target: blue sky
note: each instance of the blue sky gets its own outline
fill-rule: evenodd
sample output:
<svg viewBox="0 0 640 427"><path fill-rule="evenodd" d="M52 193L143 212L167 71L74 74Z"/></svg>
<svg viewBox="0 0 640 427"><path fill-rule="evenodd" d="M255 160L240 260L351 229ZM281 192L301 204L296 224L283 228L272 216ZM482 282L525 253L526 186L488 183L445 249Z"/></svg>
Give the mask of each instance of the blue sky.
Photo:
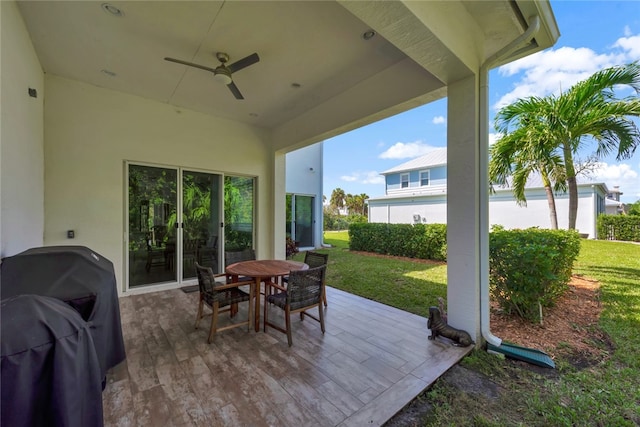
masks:
<svg viewBox="0 0 640 427"><path fill-rule="evenodd" d="M490 71L490 130L493 131L493 117L500 105L505 105L519 98L534 95L542 96L558 92L604 68L640 60L640 1L551 1L561 35L554 47ZM334 188L341 188L348 194L366 194L373 197L384 195L384 179L379 173L423 154L433 147L446 147L446 98L327 140L324 145L324 194L329 198ZM632 158L617 163L615 156L602 159L592 178L605 183L610 189L617 185L623 193L621 200L627 204L640 199L640 146ZM586 157L594 150L590 147L579 156ZM491 133L490 141L496 136Z"/></svg>

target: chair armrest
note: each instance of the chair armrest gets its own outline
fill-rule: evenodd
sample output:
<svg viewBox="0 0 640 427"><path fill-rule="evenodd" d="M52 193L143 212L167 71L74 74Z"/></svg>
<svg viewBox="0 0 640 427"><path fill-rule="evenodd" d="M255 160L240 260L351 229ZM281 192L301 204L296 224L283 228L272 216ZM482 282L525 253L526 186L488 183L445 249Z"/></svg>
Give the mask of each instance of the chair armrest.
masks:
<svg viewBox="0 0 640 427"><path fill-rule="evenodd" d="M286 291L287 289L287 288L271 281L265 281L264 283L269 286L276 288L282 291Z"/></svg>

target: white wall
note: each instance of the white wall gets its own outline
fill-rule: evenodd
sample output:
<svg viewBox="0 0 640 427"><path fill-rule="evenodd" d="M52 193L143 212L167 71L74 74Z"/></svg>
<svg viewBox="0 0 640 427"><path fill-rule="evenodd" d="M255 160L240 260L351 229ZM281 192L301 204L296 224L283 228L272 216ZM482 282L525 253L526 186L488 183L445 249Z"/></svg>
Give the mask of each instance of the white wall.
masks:
<svg viewBox="0 0 640 427"><path fill-rule="evenodd" d="M421 216L421 223L433 224L435 223L446 224L447 220L446 196L438 196L438 197L407 199L402 199L386 202L375 201L370 203L369 208L369 222L388 223L413 223L413 216L417 214Z"/></svg>
<svg viewBox="0 0 640 427"><path fill-rule="evenodd" d="M516 228L538 227L547 229L551 228L550 213L546 195L542 188L527 192L527 207L521 207L517 205L511 192L505 193L498 193L490 198L489 210L490 225L499 224L509 229ZM596 202L595 193L591 186L579 187L578 198L578 208L576 224L576 230L582 233L587 233L589 238L596 238ZM568 194L555 196L558 225L559 229L568 229Z"/></svg>
<svg viewBox="0 0 640 427"><path fill-rule="evenodd" d="M15 3L11 1L0 1L0 38L1 42L0 73L0 229L0 257L10 256L32 247L42 246L44 227L44 184L43 119L44 75L23 21ZM28 92L29 87L37 90L37 98L29 97Z"/></svg>
<svg viewBox="0 0 640 427"><path fill-rule="evenodd" d="M315 196L314 215L315 224L314 225L313 235L315 246L320 247L323 242L323 209L322 205L323 187L323 143L321 142L287 153L286 156L286 193L301 195Z"/></svg>
<svg viewBox="0 0 640 427"><path fill-rule="evenodd" d="M261 258L273 256L273 211L272 198L273 154L269 151L268 136L263 130L240 123L179 109L168 105L54 76L46 76L47 100L45 107L45 212L45 245L75 244L88 246L114 262L120 291L123 287L125 216L124 210L126 194L124 178L124 160L162 165L178 166L221 173L244 174L257 177L256 242L257 255ZM76 230L76 238L72 240L65 238L68 229Z"/></svg>
<svg viewBox="0 0 640 427"><path fill-rule="evenodd" d="M527 206L518 206L511 192L500 192L490 197L489 206L489 221L491 226L500 225L508 229L536 227L547 229L551 228L550 215L546 195L543 189L535 189L527 191ZM426 218L426 223L446 223L446 197L424 197L411 200L398 199L386 202L370 202L369 222L394 223L413 223L413 214L420 214L422 218ZM578 214L576 224L576 228L579 232L588 234L589 238L596 238L596 203L595 190L589 186L579 188ZM556 206L559 229L568 229L568 194L556 196Z"/></svg>

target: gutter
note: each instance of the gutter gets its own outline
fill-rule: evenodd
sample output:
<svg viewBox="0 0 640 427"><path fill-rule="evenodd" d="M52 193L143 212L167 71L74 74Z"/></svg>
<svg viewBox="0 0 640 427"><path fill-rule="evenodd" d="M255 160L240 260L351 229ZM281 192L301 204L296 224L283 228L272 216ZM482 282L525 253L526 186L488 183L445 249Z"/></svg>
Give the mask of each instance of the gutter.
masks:
<svg viewBox="0 0 640 427"><path fill-rule="evenodd" d="M479 83L479 135L480 147L488 148L488 133L489 129L488 118L489 101L488 94L488 70L498 62L511 56L520 55L524 52L537 48L537 44L528 44L536 35L540 28L540 19L537 14L529 18L530 24L524 33L490 57L480 66ZM488 279L489 275L488 254L481 256L480 275L480 310L481 336L492 346L498 347L503 343L501 339L492 334L490 330L489 285ZM488 192L485 185L488 181L488 150L482 150L480 154L480 175L479 179L481 207L480 216L481 224L489 225L488 216ZM488 240L489 234L481 230L479 238L481 251L488 251L489 244Z"/></svg>

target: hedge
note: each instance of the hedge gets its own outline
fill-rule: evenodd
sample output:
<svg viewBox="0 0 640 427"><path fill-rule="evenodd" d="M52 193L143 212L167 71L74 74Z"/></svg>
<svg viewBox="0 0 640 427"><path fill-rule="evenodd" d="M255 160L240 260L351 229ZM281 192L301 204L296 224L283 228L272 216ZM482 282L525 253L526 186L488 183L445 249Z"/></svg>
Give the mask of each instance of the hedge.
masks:
<svg viewBox="0 0 640 427"><path fill-rule="evenodd" d="M615 240L640 242L640 216L636 215L603 215L598 215L597 222L597 235L599 240Z"/></svg>
<svg viewBox="0 0 640 427"><path fill-rule="evenodd" d="M414 225L404 224L363 223L359 224L351 224L349 228L349 250L365 251L388 255L437 260L446 260L446 224L418 224Z"/></svg>
<svg viewBox="0 0 640 427"><path fill-rule="evenodd" d="M495 230L490 233L489 263L490 267L490 294L506 313L514 313L528 320L541 320L541 307L552 307L567 289L571 276L573 265L580 251L580 238L577 232L570 230L543 230L533 228L524 230Z"/></svg>
<svg viewBox="0 0 640 427"><path fill-rule="evenodd" d="M558 230L543 230L535 228L523 230L507 230L496 226L489 235L490 292L492 297L507 314L515 314L532 321L540 321L541 307L552 307L568 288L574 262L580 252L580 237L576 231ZM446 260L446 224L396 224L364 223L349 226L349 250L365 251L383 254L437 260Z"/></svg>

